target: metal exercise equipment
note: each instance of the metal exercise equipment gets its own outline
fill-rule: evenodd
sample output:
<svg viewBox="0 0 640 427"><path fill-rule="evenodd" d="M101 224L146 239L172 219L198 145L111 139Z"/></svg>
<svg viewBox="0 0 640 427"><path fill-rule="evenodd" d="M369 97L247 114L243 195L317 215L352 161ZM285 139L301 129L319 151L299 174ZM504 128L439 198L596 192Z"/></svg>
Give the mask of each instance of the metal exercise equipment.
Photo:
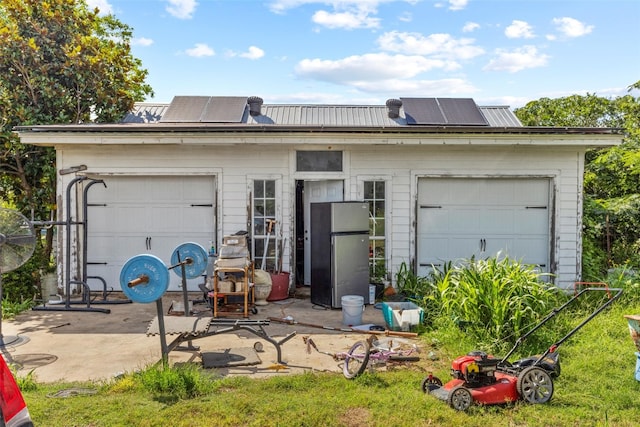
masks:
<svg viewBox="0 0 640 427"><path fill-rule="evenodd" d="M137 255L129 259L122 268L120 275L120 283L124 294L134 302L147 303L156 302L158 324L161 344L162 362L165 367L168 363L168 355L169 351L166 339L166 334L162 296L169 287L169 271L180 267L180 274L182 278L185 317L189 317L188 293L186 279L195 278L201 275L206 271L208 254L205 249L195 243L185 243L176 248L172 254L171 260L177 260L177 263L167 267L160 258L150 254ZM190 349L194 348L189 344Z"/></svg>
<svg viewBox="0 0 640 427"><path fill-rule="evenodd" d="M2 273L13 271L27 262L34 252L36 241L35 232L31 223L19 212L11 209L0 208L0 349L8 345L19 343L20 338L16 336L8 337L3 336L2 331L2 300L3 296L2 289Z"/></svg>
<svg viewBox="0 0 640 427"><path fill-rule="evenodd" d="M63 274L63 279L65 287L65 293L64 304L52 304L33 307L32 310L41 311L80 311L110 313L110 309L91 307L91 303L100 304L110 304L131 303L131 301L123 300L107 301L107 285L105 280L98 276L87 276L87 239L88 235L87 228L87 194L92 185L100 183L107 187L103 180L93 179L86 176L77 176L69 182L66 188L66 208L64 221L40 221L32 220L31 223L36 226L65 226L65 264ZM82 253L81 280L71 280L71 236L72 226L83 226ZM84 189L82 203L83 221L73 220L72 213L72 193L77 184L88 181ZM103 300L91 301L91 290L87 283L88 278L101 280L103 287ZM82 301L71 301L71 284L82 285ZM61 170L60 174L72 173L77 171L86 170L86 166L82 166ZM86 305L86 307L71 307L78 304Z"/></svg>
<svg viewBox="0 0 640 427"><path fill-rule="evenodd" d="M276 348L278 363L282 363L281 345L297 334L291 333L278 342L269 336L262 326L270 324L269 320L236 320L199 317L190 317L186 280L200 276L207 270L208 256L206 250L196 243L188 242L177 247L171 257L172 266L167 267L158 257L148 254L137 255L129 259L122 268L120 276L120 284L125 295L135 302L144 303L156 302L157 316L150 324L147 335L160 335L163 367L168 365L168 353L173 350L199 350L191 344L192 340L242 329L250 332L273 344ZM169 270L173 270L182 277L185 316L165 318L162 303L162 297L169 287ZM167 330L172 335L177 335L170 345L166 343ZM189 343L187 347L178 346L185 341Z"/></svg>

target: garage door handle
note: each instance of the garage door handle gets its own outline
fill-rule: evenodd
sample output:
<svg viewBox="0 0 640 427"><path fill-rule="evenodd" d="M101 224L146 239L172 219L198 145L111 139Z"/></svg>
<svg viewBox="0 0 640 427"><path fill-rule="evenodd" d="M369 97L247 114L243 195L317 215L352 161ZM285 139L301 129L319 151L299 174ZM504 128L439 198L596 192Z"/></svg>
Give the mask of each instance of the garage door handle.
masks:
<svg viewBox="0 0 640 427"><path fill-rule="evenodd" d="M441 209L442 207L443 206L435 205L420 205L420 208L423 209Z"/></svg>
<svg viewBox="0 0 640 427"><path fill-rule="evenodd" d="M547 206L526 206L525 209L547 209Z"/></svg>
<svg viewBox="0 0 640 427"><path fill-rule="evenodd" d="M421 263L418 265L421 267L441 267L442 265L443 264L437 263L433 264Z"/></svg>
<svg viewBox="0 0 640 427"><path fill-rule="evenodd" d="M213 207L213 204L192 204L189 206L194 207Z"/></svg>
<svg viewBox="0 0 640 427"><path fill-rule="evenodd" d="M483 252L486 250L486 239L480 239L480 251Z"/></svg>

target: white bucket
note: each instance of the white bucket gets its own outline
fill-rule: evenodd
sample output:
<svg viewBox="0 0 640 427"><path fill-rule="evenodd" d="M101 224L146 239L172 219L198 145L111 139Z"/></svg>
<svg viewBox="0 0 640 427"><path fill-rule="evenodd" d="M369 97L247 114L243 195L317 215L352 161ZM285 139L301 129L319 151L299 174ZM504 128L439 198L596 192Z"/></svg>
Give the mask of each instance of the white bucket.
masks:
<svg viewBox="0 0 640 427"><path fill-rule="evenodd" d="M362 316L364 309L364 297L357 295L346 295L341 297L341 301L343 317L343 324L349 326L356 326L362 324Z"/></svg>
<svg viewBox="0 0 640 427"><path fill-rule="evenodd" d="M374 285L369 285L369 304L373 305L375 304L376 290L376 286Z"/></svg>

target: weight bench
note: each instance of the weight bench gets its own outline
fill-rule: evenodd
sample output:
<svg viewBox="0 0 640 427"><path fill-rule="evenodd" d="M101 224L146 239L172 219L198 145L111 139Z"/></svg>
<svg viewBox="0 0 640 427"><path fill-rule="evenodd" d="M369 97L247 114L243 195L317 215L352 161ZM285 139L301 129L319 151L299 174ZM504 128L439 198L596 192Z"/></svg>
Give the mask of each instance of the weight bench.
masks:
<svg viewBox="0 0 640 427"><path fill-rule="evenodd" d="M191 345L192 340L204 338L225 333L241 330L245 330L274 345L277 353L277 363L286 364L282 359L281 346L296 335L295 331L289 334L279 341L269 336L264 327L270 324L270 320L226 319L222 318L218 319L206 317L163 317L161 321L157 315L150 323L147 332L148 336L162 335L164 330L164 335L175 335L173 341L162 348L162 361L168 360L168 353L173 350L190 351L196 351L200 349ZM186 348L179 345L185 342L190 343Z"/></svg>

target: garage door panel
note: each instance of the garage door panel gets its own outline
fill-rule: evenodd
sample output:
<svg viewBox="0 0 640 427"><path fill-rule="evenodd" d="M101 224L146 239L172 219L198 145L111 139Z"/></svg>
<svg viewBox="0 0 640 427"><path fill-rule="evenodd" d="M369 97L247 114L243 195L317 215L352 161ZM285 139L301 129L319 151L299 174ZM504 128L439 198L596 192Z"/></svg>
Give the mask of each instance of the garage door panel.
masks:
<svg viewBox="0 0 640 427"><path fill-rule="evenodd" d="M514 222L514 215L512 210L507 208L487 208L485 211L477 210L477 214L479 219L479 227L473 231L483 235L508 233L513 232L515 227Z"/></svg>
<svg viewBox="0 0 640 427"><path fill-rule="evenodd" d="M550 181L545 179L494 178L421 178L418 184L418 206L439 207L419 210L417 229L417 258L422 266L445 260L454 262L475 256L481 258L494 256L499 252L527 263L543 265L547 268L550 250L549 229L549 213ZM422 274L429 269L421 269Z"/></svg>
<svg viewBox="0 0 640 427"><path fill-rule="evenodd" d="M548 213L546 209L527 209L518 217L520 218L517 224L517 232L524 234L539 234L548 228Z"/></svg>
<svg viewBox="0 0 640 427"><path fill-rule="evenodd" d="M158 256L168 265L174 249L180 244L195 241L207 249L209 241L215 238L215 180L213 176L169 176L165 177L117 176L104 178L108 188L94 193L93 187L89 198L93 205L88 212L87 266L88 276L102 276L113 289L119 289L119 274L124 263L133 256L148 253ZM181 291L181 278L172 273L169 291ZM202 282L201 277L188 281L188 289L192 291L198 290L198 284ZM101 283L95 280L88 284L95 290L101 290Z"/></svg>
<svg viewBox="0 0 640 427"><path fill-rule="evenodd" d="M183 210L184 219L183 224L183 231L188 232L196 232L200 230L204 227L211 229L213 228L213 219L211 215L211 208L194 207L187 209Z"/></svg>
<svg viewBox="0 0 640 427"><path fill-rule="evenodd" d="M460 209L456 210L452 209L444 209L448 214L449 222L449 226L447 230L451 233L461 234L468 233L476 233L479 227L479 218L477 209Z"/></svg>

